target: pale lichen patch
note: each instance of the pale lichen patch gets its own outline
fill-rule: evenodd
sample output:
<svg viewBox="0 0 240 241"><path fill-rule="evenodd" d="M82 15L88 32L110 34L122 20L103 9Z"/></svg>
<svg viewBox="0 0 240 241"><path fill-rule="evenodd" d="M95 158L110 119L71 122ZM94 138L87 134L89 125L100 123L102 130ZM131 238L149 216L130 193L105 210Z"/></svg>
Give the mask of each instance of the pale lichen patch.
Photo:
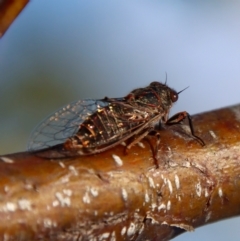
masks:
<svg viewBox="0 0 240 241"><path fill-rule="evenodd" d="M123 200L126 201L127 201L128 197L128 193L127 193L126 189L122 188L121 191Z"/></svg>
<svg viewBox="0 0 240 241"><path fill-rule="evenodd" d="M110 234L111 233L108 232L104 233L99 236L99 240L102 241L100 240L105 240L109 238Z"/></svg>
<svg viewBox="0 0 240 241"><path fill-rule="evenodd" d="M44 218L43 222L43 226L46 228L50 228L54 227L54 222L52 222L52 220L48 218Z"/></svg>
<svg viewBox="0 0 240 241"><path fill-rule="evenodd" d="M60 179L61 183L68 183L69 181L69 177L67 176L65 176Z"/></svg>
<svg viewBox="0 0 240 241"><path fill-rule="evenodd" d="M222 188L219 188L218 190L218 194L221 199L223 195L223 193Z"/></svg>
<svg viewBox="0 0 240 241"><path fill-rule="evenodd" d="M131 222L129 228L127 230L127 236L129 236L129 237L135 234L136 227L134 223Z"/></svg>
<svg viewBox="0 0 240 241"><path fill-rule="evenodd" d="M178 175L175 174L175 178L174 176L175 181L175 185L178 190L180 187L180 181Z"/></svg>
<svg viewBox="0 0 240 241"><path fill-rule="evenodd" d="M18 205L20 210L26 210L31 211L32 210L32 206L30 201L26 199L22 199L18 200Z"/></svg>
<svg viewBox="0 0 240 241"><path fill-rule="evenodd" d="M11 202L7 202L4 209L7 211L12 212L16 211L17 209L17 205Z"/></svg>
<svg viewBox="0 0 240 241"><path fill-rule="evenodd" d="M126 232L127 229L126 226L124 226L121 231L121 235L124 236Z"/></svg>
<svg viewBox="0 0 240 241"><path fill-rule="evenodd" d="M72 192L73 194L72 190L68 189L63 189L63 193L68 196L72 196Z"/></svg>
<svg viewBox="0 0 240 241"><path fill-rule="evenodd" d="M69 197L67 196L68 197L64 197L64 195L62 193L58 192L57 191L55 195L61 206L63 207L67 206L68 208L71 204L71 201Z"/></svg>
<svg viewBox="0 0 240 241"><path fill-rule="evenodd" d="M122 166L123 164L123 160L118 156L114 154L112 156L117 166Z"/></svg>
<svg viewBox="0 0 240 241"><path fill-rule="evenodd" d="M6 185L5 184L4 189L4 190L6 194L9 190L9 187Z"/></svg>
<svg viewBox="0 0 240 241"><path fill-rule="evenodd" d="M144 148L145 148L145 145L141 142L139 142L137 143L139 147Z"/></svg>
<svg viewBox="0 0 240 241"><path fill-rule="evenodd" d="M172 192L173 190L171 181L168 179L167 178L168 187L171 194L172 194Z"/></svg>
<svg viewBox="0 0 240 241"><path fill-rule="evenodd" d="M6 163L9 163L10 164L15 162L11 159L10 158L1 156L2 161Z"/></svg>
<svg viewBox="0 0 240 241"><path fill-rule="evenodd" d="M208 222L210 220L212 212L210 212L212 211L208 212L205 218L205 222Z"/></svg>
<svg viewBox="0 0 240 241"><path fill-rule="evenodd" d="M61 161L59 161L58 164L63 168L65 168L66 167L64 163Z"/></svg>
<svg viewBox="0 0 240 241"><path fill-rule="evenodd" d="M87 191L86 191L82 199L84 203L88 203L89 204L91 202L90 197Z"/></svg>
<svg viewBox="0 0 240 241"><path fill-rule="evenodd" d="M152 177L148 177L148 179L150 187L155 188L155 184Z"/></svg>
<svg viewBox="0 0 240 241"><path fill-rule="evenodd" d="M205 197L208 197L209 195L208 190L209 189L205 188Z"/></svg>
<svg viewBox="0 0 240 241"><path fill-rule="evenodd" d="M147 204L150 200L150 198L147 192L145 194L145 201Z"/></svg>
<svg viewBox="0 0 240 241"><path fill-rule="evenodd" d="M78 172L74 166L71 165L67 168L76 176L78 176Z"/></svg>
<svg viewBox="0 0 240 241"><path fill-rule="evenodd" d="M91 190L90 191L92 195L92 196L97 197L98 195L99 194L97 189L93 187L89 189Z"/></svg>
<svg viewBox="0 0 240 241"><path fill-rule="evenodd" d="M171 208L171 203L170 199L167 203L167 210L170 210Z"/></svg>
<svg viewBox="0 0 240 241"><path fill-rule="evenodd" d="M55 207L57 207L59 205L59 201L55 200L52 202L52 206Z"/></svg>
<svg viewBox="0 0 240 241"><path fill-rule="evenodd" d="M209 131L210 134L215 140L217 137L214 131L210 130Z"/></svg>
<svg viewBox="0 0 240 241"><path fill-rule="evenodd" d="M195 188L197 196L199 196L200 198L202 190L201 184L199 181L195 186Z"/></svg>
<svg viewBox="0 0 240 241"><path fill-rule="evenodd" d="M162 204L158 206L158 211L161 211L162 209L165 210L166 208L166 206L163 202Z"/></svg>

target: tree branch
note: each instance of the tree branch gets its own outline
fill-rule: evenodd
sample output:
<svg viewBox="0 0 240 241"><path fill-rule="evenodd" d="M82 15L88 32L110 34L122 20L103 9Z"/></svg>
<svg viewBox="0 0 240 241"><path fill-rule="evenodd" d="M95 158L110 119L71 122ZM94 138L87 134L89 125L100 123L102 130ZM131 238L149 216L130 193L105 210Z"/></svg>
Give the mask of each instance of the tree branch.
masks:
<svg viewBox="0 0 240 241"><path fill-rule="evenodd" d="M0 239L7 237L11 240L17 239L28 240L92 240L168 240L185 231L190 231L200 226L239 214L240 208L240 174L240 105L230 107L193 116L193 122L196 134L202 138L206 145L203 147L186 132L186 125L175 125L159 131L161 140L158 156L159 167L157 170L154 164L151 147L156 147L156 137L149 136L139 144L131 148L128 154L124 155L124 146L120 145L108 151L96 155L54 160L45 159L27 152L0 156L0 195Z"/></svg>
<svg viewBox="0 0 240 241"><path fill-rule="evenodd" d="M0 39L15 19L20 13L29 1L30 0L1 0L0 3Z"/></svg>

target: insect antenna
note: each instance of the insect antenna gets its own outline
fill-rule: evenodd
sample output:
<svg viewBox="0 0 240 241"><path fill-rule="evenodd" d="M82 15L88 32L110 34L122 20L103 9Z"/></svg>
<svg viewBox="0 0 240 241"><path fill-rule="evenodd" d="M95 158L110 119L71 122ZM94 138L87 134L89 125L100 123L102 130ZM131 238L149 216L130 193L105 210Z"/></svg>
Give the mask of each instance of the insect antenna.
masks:
<svg viewBox="0 0 240 241"><path fill-rule="evenodd" d="M187 87L182 90L176 93L179 94L188 88L189 88L189 86Z"/></svg>
<svg viewBox="0 0 240 241"><path fill-rule="evenodd" d="M164 73L166 74L165 83L164 83L166 86L167 82L167 72Z"/></svg>

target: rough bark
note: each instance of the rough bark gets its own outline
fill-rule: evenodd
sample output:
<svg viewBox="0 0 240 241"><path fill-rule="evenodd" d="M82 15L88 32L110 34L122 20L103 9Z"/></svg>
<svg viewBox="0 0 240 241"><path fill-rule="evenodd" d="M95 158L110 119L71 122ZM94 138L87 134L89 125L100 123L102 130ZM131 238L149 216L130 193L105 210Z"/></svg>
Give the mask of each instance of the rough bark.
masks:
<svg viewBox="0 0 240 241"><path fill-rule="evenodd" d="M128 154L124 154L124 145L119 145L112 149L97 155L53 160L40 157L28 152L0 156L0 216L0 239L17 240L168 240L185 231L190 231L200 226L239 214L240 210L240 146L240 105L196 115L192 118L196 133L207 144L203 147L189 135L185 124L172 126L159 131L161 139L158 155L159 168L157 170L152 157L152 149L156 144L156 136L149 136L140 143L131 148Z"/></svg>

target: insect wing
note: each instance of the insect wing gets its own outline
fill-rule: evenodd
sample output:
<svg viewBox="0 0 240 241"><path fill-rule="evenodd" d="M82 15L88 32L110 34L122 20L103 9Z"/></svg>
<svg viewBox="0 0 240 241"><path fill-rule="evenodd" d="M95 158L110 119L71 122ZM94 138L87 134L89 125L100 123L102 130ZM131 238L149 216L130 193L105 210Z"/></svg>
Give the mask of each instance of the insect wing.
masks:
<svg viewBox="0 0 240 241"><path fill-rule="evenodd" d="M63 107L48 117L39 124L32 133L29 140L27 149L30 151L38 150L50 147L58 144L65 143L66 139L74 135L79 129L79 125L91 115L99 109L108 106L110 99L97 100L89 99L79 100L71 103ZM121 101L123 99L119 98L115 100ZM113 99L110 100L113 101Z"/></svg>

